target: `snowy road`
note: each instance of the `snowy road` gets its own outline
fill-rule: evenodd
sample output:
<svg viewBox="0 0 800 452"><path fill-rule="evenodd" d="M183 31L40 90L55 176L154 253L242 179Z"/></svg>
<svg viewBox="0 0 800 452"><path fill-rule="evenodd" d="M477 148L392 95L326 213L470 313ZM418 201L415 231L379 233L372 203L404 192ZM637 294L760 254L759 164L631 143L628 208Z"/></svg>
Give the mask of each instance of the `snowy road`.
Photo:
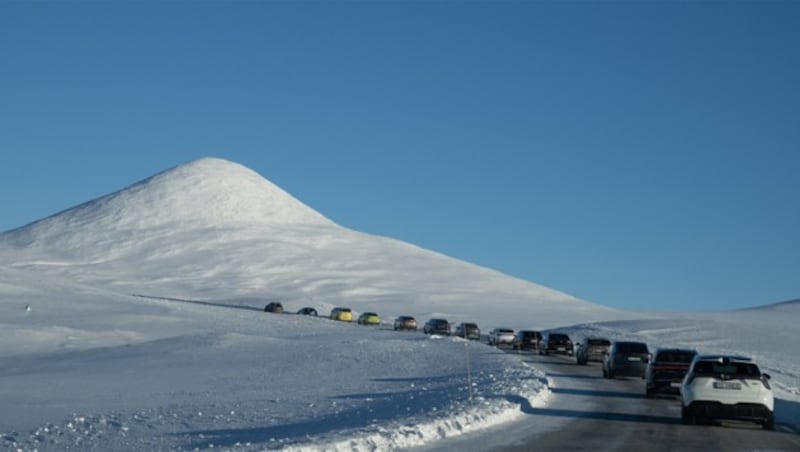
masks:
<svg viewBox="0 0 800 452"><path fill-rule="evenodd" d="M776 399L776 431L764 431L758 426L741 423L730 423L723 426L684 426L680 419L680 404L677 398L664 397L649 399L643 398L644 382L639 378L607 380L603 378L599 363L590 363L586 366L578 366L572 358L540 356L525 352L519 358L546 373L551 393L545 407L535 407L522 403L521 408L527 415L521 420L510 423L500 428L441 441L417 450L453 451L476 450L503 452L518 452L534 450L587 450L620 451L634 450L663 451L690 450L759 450L800 451L800 438L798 434L797 403Z"/></svg>
<svg viewBox="0 0 800 452"><path fill-rule="evenodd" d="M643 398L644 382L639 378L607 380L602 378L599 363L591 363L587 366L577 366L572 358L544 357L531 354L521 358L546 372L552 393L549 405L543 408L523 407L530 416L526 421L535 432L512 443L496 443L487 449L501 451L543 450L568 449L595 450L756 450L800 450L800 436L796 432L798 420L782 417L781 408L785 408L784 413L795 412L794 407L785 407L790 402L778 402L776 432L765 431L754 425L744 424L730 424L722 426L684 426L680 420L680 405L678 400L668 397L649 399ZM538 425L552 423L554 418L565 420L559 427L543 433ZM515 435L518 439L522 432L517 431Z"/></svg>

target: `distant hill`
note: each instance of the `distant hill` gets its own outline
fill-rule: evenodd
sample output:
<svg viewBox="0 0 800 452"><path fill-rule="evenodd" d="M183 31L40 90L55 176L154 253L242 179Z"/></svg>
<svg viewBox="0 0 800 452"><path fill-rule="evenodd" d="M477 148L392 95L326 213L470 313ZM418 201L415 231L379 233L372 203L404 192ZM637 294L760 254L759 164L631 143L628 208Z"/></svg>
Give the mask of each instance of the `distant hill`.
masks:
<svg viewBox="0 0 800 452"><path fill-rule="evenodd" d="M795 310L800 311L800 298L792 300L781 302L764 305L749 308L741 309L746 311L757 310L789 310L793 311Z"/></svg>
<svg viewBox="0 0 800 452"><path fill-rule="evenodd" d="M281 299L288 310L312 305L323 313L335 305L345 305L357 310L375 310L385 317L404 314L421 316L440 315L452 320L474 320L489 325L552 327L556 319L569 318L572 323L629 318L629 313L581 301L564 293L392 239L364 234L337 225L256 173L237 163L206 157L173 168L121 190L0 235L0 264L45 277L49 275L118 293L183 299L223 301Z"/></svg>

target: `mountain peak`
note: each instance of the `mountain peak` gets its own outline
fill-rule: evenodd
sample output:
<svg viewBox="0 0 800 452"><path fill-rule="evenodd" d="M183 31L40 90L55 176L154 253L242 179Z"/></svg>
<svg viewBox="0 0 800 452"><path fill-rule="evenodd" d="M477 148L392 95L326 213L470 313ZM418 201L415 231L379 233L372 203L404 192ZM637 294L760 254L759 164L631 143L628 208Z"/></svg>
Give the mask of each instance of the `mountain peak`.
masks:
<svg viewBox="0 0 800 452"><path fill-rule="evenodd" d="M21 235L41 240L51 234L62 235L65 230L74 233L103 234L112 230L138 230L175 227L197 229L224 226L248 226L294 224L333 225L331 221L296 199L249 168L233 162L217 158L201 158L171 168L121 190L66 210L8 233L27 242Z"/></svg>
<svg viewBox="0 0 800 452"><path fill-rule="evenodd" d="M136 207L144 207L165 221L199 221L202 226L214 226L220 224L315 224L331 222L252 170L240 164L217 158L208 157L191 161L167 170L110 196L124 198Z"/></svg>

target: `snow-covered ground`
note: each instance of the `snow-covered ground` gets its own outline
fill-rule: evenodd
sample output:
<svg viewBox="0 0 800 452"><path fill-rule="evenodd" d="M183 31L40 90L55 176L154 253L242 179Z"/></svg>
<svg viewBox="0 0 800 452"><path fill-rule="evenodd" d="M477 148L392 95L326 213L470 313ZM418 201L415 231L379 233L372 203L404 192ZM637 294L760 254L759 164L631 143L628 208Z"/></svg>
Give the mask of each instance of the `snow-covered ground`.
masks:
<svg viewBox="0 0 800 452"><path fill-rule="evenodd" d="M562 293L390 239L366 235L337 226L248 169L222 160L202 159L165 172L113 194L0 236L0 448L27 450L159 450L223 449L382 450L434 444L436 440L487 429L525 417L519 405L545 406L549 395L543 374L513 356L479 343L393 330L388 326L396 315L413 314L421 323L434 316L477 321L486 333L493 327L565 328L576 337L585 334L643 338L652 345L692 346L703 351L744 353L754 356L773 376L777 395L791 407L798 407L798 307L792 303L758 310L696 314L627 312L594 305ZM326 315L336 304L381 314L386 325L369 327L295 315L263 313L265 302L278 299L291 312L308 305Z"/></svg>
<svg viewBox="0 0 800 452"><path fill-rule="evenodd" d="M453 338L431 337L290 314L274 315L258 310L87 293L69 293L58 288L53 293L28 292L14 304L8 291L3 291L0 403L0 429L3 447L15 446L25 450L163 450L207 448L253 449L299 447L381 449L423 444L434 439L490 426L521 415L514 398L523 397L539 405L547 396L542 373L488 347ZM24 300L33 308L26 312ZM473 386L470 400L469 377Z"/></svg>

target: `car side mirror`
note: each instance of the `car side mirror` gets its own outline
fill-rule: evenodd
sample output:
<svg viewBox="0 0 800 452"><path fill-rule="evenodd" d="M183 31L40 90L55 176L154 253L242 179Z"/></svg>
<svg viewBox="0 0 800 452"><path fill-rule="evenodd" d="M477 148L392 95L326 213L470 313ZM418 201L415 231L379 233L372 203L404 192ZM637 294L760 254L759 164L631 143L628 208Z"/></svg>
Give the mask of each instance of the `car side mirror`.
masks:
<svg viewBox="0 0 800 452"><path fill-rule="evenodd" d="M770 380L771 378L771 376L769 374L765 373L761 375L767 380Z"/></svg>

